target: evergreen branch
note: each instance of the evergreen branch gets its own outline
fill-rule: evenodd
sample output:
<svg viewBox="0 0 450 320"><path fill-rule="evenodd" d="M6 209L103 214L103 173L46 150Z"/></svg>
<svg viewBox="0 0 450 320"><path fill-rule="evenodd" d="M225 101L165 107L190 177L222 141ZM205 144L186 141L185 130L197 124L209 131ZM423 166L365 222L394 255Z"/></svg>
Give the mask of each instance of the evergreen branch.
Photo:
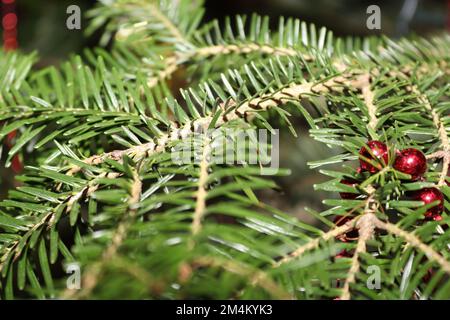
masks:
<svg viewBox="0 0 450 320"><path fill-rule="evenodd" d="M360 266L359 260L362 253L366 253L366 243L369 239L373 237L375 226L374 220L377 219L372 210L368 210L357 220L356 226L358 230L359 236L358 240L354 254L352 258L351 266L344 284L341 295L341 300L350 300L350 285L355 282L357 272L359 272Z"/></svg>
<svg viewBox="0 0 450 320"><path fill-rule="evenodd" d="M58 222L54 219L56 219L56 213L61 205L67 203L66 208L66 212L70 212L74 203L80 200L84 196L88 197L94 192L98 189L97 180L105 177L113 179L119 176L119 173L111 172L103 173L94 179L89 182L86 186L82 188L77 192L70 196L65 199L55 208L46 214L36 223L30 228L22 238L12 243L10 247L6 249L5 253L0 259L0 272L4 268L4 264L7 260L10 253L16 248L16 251L14 256L14 260L17 260L22 254L23 250L26 246L26 244L23 245L21 250L17 247L23 238L27 239L27 244L30 240L30 237L27 235L30 235L43 225L47 224L47 228L49 228Z"/></svg>
<svg viewBox="0 0 450 320"><path fill-rule="evenodd" d="M267 45L260 45L252 43L245 43L243 44L217 45L202 47L196 47L186 52L175 53L174 55L168 56L163 59L164 68L156 73L157 74L148 78L147 85L150 88L157 86L161 81L169 79L179 68L182 65L192 63L196 60L200 60L221 55L231 55L229 54L245 55L253 53L258 53L262 55L273 56L297 56L301 54L304 61L312 61L313 59L309 54L302 54L298 51L290 48L282 47L274 47Z"/></svg>
<svg viewBox="0 0 450 320"><path fill-rule="evenodd" d="M337 91L341 90L342 86L349 76L335 76L324 82L318 81L300 84L292 84L288 87L282 88L280 90L245 101L238 105L233 101L227 103L223 103L220 107L224 112L223 116L216 121L215 126L217 128L231 121L243 118L249 122L254 113L267 110L278 105L293 101L297 101L305 97L323 92ZM174 124L172 129L167 133L159 137L156 142L150 142L145 144L134 146L128 149L122 150L117 150L99 155L95 155L83 160L83 162L89 165L97 165L102 163L107 159L120 160L125 154L135 159L147 155L163 151L166 145L171 142L188 137L192 132L193 127L195 132L207 129L213 119L212 114L207 116L186 122L181 129ZM82 169L78 166L74 166L68 173L70 176ZM225 110L226 106L230 106L230 111Z"/></svg>
<svg viewBox="0 0 450 320"><path fill-rule="evenodd" d="M162 70L158 71L156 75L148 78L147 83L148 88L153 88L157 86L161 81L169 79L171 75L177 71L180 64L180 61L174 56L171 56L164 58L163 63L164 63L164 67Z"/></svg>
<svg viewBox="0 0 450 320"><path fill-rule="evenodd" d="M102 269L117 256L117 253L122 244L125 239L132 222L135 218L137 213L137 206L138 206L142 190L142 182L137 171L135 169L133 173L133 178L130 190L130 196L128 200L128 207L127 214L117 226L113 235L111 242L103 252L101 260L89 266L84 275L82 281L83 287L81 291L77 292L67 289L63 294L63 298L71 298L75 297L80 298L88 296L97 285L98 281L100 280Z"/></svg>
<svg viewBox="0 0 450 320"><path fill-rule="evenodd" d="M442 148L443 167L439 179L438 186L442 186L445 185L445 180L448 173L448 169L450 165L450 144L446 130L445 126L439 115L436 111L432 106L428 98L425 94L421 94L417 86L413 86L413 91L418 97L419 102L423 104L425 107L431 114L434 125L438 131L438 136L440 140L440 144Z"/></svg>
<svg viewBox="0 0 450 320"><path fill-rule="evenodd" d="M147 4L149 5L150 13L154 15L154 17L162 23L173 36L181 42L186 42L187 40L176 25L159 9L159 7L152 3Z"/></svg>
<svg viewBox="0 0 450 320"><path fill-rule="evenodd" d="M393 234L406 240L408 244L419 249L430 259L438 263L441 267L446 273L450 274L450 262L443 257L431 247L421 241L418 237L411 233L401 229L392 223L386 222L377 219L373 221L377 228L383 229Z"/></svg>
<svg viewBox="0 0 450 320"><path fill-rule="evenodd" d="M336 227L318 237L313 239L295 250L275 263L274 262L274 267L278 267L282 265L300 257L307 251L315 249L320 245L321 241L327 241L334 238L346 233L350 230L354 228L354 225L358 218L354 218L346 222L344 225Z"/></svg>
<svg viewBox="0 0 450 320"><path fill-rule="evenodd" d="M75 203L79 201L83 196L88 197L92 195L97 190L99 186L96 182L99 179L105 178L114 179L120 176L122 174L115 172L104 172L106 173L101 173L97 178L89 182L87 186L83 188L78 192L74 195L70 196L67 201L66 213L71 211L74 204Z"/></svg>
<svg viewBox="0 0 450 320"><path fill-rule="evenodd" d="M85 297L102 296L101 281L108 281L110 266L124 271L146 287L145 296L172 297L174 292L166 283L181 282L186 293L196 292L205 282L229 280L234 275L278 298L292 298L291 288L312 288L299 296L323 298L336 295L322 286L311 286L312 282L336 279L337 265L329 257L333 239L356 228L359 237L341 295L342 299L397 296L396 280L377 293L365 292L358 297L357 281L369 241L376 227L387 231L388 235L376 234L381 257L371 256L395 278L400 274L409 247L414 247L439 266L439 273L450 271L445 255L447 235L418 219L426 208L414 209L417 204L401 199L406 193L432 184L424 181L409 182L387 164L375 174L348 169L344 172L326 170L334 181L321 184L323 190L334 192L352 191L360 193L355 200L329 199L323 202L334 207L316 216L323 221L329 216L353 216L345 225L324 232L260 204L253 190L275 188L274 182L258 177L257 168L217 166L210 159L209 141L205 140L198 164L175 164L169 149L195 134L214 128L271 126L263 111L275 110L294 132L285 104L293 103L307 120L314 138L330 146L339 146L345 152L315 163L330 164L357 159L357 148L378 129L383 132L386 144L418 144L432 158L445 159L438 185L442 187L449 165L447 128L448 86L441 75L449 75L448 61L449 37L444 36L431 41L385 40L379 48L366 40L334 41L329 32L295 20L281 21L275 38L270 34L269 22L256 17L247 26L245 18L237 17L235 29L227 20L223 35L217 22L197 32L202 9L190 5L188 0L172 1L112 0L104 3L94 23L97 27L108 21L105 33L116 32L116 41L125 40L129 48L115 46L112 54L85 55L94 68L83 65L79 57L60 69L52 68L34 72L31 77L20 68L0 65L0 84L7 83L0 100L0 118L6 122L0 133L3 137L16 128L21 132L11 156L26 144L41 146L61 136L73 136L68 145L57 143L37 153L36 162L29 170L39 172L19 177L26 186L11 191L10 200L2 203L9 213L0 212L1 270L5 271L0 286L2 297L11 298L16 290L40 297L46 295L39 284L45 282L47 292L55 293L52 278L56 276L47 263L56 263L60 253L67 259L84 258L83 289L79 294L65 291L65 297ZM163 82L185 64L206 79L196 88L181 91L184 100L179 103ZM439 279L426 284L401 285L399 296L405 297L413 290L423 290L425 295L445 296L448 287ZM67 248L56 227L64 210L75 234L75 246ZM391 218L391 211L400 219L398 225L417 227L415 235L375 216L375 209L366 209L376 201L383 219ZM254 293L239 280L226 287L233 297L245 297ZM81 210L83 198L88 198L88 233L79 232L86 226ZM112 140L125 149L101 153ZM418 279L428 266L420 263L412 267ZM359 185L353 188L342 184L342 178L355 178ZM413 139L415 133L436 136L426 141ZM233 219L231 224L217 222L215 214ZM200 235L206 240L194 248L189 244ZM101 254L94 258L91 249L101 247ZM265 268L272 262L275 267L293 262L281 269ZM11 81L10 70L17 71L18 78ZM94 155L80 161L76 154ZM92 137L102 135L101 147ZM195 281L187 282L196 267ZM429 236L436 240L428 245L424 242ZM114 281L129 280L114 274ZM318 114L318 119L308 112L310 107ZM205 290L206 297L219 291ZM444 211L441 217L446 224L448 217ZM85 178L74 177L81 171ZM44 134L56 127L49 137ZM445 198L444 210L449 206Z"/></svg>
<svg viewBox="0 0 450 320"><path fill-rule="evenodd" d="M369 116L369 120L368 127L374 131L375 133L378 122L377 116L376 114L377 110L375 105L374 104L374 93L371 89L371 77L370 73L365 75L361 76L361 79L360 88L362 92L363 97L368 110Z"/></svg>
<svg viewBox="0 0 450 320"><path fill-rule="evenodd" d="M205 130L209 125L212 119L210 116L187 122L180 130L176 124L172 123L173 129L157 138L153 141L143 144L134 146L124 150L116 150L98 155L94 155L83 160L84 163L88 165L98 165L103 163L107 159L111 159L117 161L122 161L123 157L127 156L134 159L136 161L146 156L150 156L152 154L163 152L168 144L177 140L187 138L192 132L192 128L194 128L194 132L201 130ZM69 175L77 174L82 168L79 166L75 165L66 173Z"/></svg>
<svg viewBox="0 0 450 320"><path fill-rule="evenodd" d="M216 267L225 269L229 272L237 274L244 278L246 278L251 285L255 285L260 287L277 299L292 299L292 295L287 292L269 277L267 273L240 262L236 262L231 260L218 259L214 257L199 257L192 260L192 265L194 268L203 267Z"/></svg>
<svg viewBox="0 0 450 320"><path fill-rule="evenodd" d="M193 219L191 227L193 236L197 235L201 229L201 224L206 208L206 199L207 195L206 186L208 179L209 175L208 173L209 167L210 147L210 143L209 139L205 137L202 150L203 149L200 161L200 174L198 180L198 188L196 194L196 199L195 210Z"/></svg>
<svg viewBox="0 0 450 320"><path fill-rule="evenodd" d="M215 45L197 48L196 47L190 55L193 57L206 58L212 56L220 55L237 54L244 54L257 53L264 54L270 56L296 56L301 55L305 61L312 61L313 57L307 54L303 54L299 51L289 47L279 47L261 44L251 43L244 43L240 44Z"/></svg>
<svg viewBox="0 0 450 320"><path fill-rule="evenodd" d="M123 270L141 283L145 284L148 289L149 293L156 295L161 292L161 289L165 284L161 281L157 279L153 276L145 269L136 263L132 262L118 254L117 254L114 259L110 261L112 267L115 267Z"/></svg>
<svg viewBox="0 0 450 320"><path fill-rule="evenodd" d="M9 255L15 250L15 252L14 259L18 259L22 253L22 251L18 245L20 244L21 240L22 239L18 239L18 240L13 242L10 247L5 249L5 252L0 259L0 272L2 272L5 267L5 264L8 260ZM52 216L55 212L50 212L46 214L25 233L28 235L30 235L34 232L40 227L44 225L48 221L50 221ZM26 237L29 238L28 236Z"/></svg>

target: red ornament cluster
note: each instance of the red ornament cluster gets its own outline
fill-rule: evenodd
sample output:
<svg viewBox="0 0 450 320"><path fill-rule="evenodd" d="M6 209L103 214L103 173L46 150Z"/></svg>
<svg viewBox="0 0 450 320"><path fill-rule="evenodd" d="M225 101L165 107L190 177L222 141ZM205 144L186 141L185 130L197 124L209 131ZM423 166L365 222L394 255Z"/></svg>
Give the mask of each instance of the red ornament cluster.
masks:
<svg viewBox="0 0 450 320"><path fill-rule="evenodd" d="M394 169L402 173L410 175L412 181L422 180L427 170L427 161L425 155L421 151L414 148L408 148L396 152L395 158L392 165ZM389 164L389 151L387 147L382 141L372 140L366 143L366 145L359 150L360 158L360 166L357 170L358 174L365 172L374 174ZM438 201L436 205L429 209L425 214L425 219L438 221L442 219L441 215L444 210L444 197L441 191L436 188L425 188L412 193L412 199L424 202L426 205ZM339 183L353 187L358 187L358 181L350 178L344 178ZM359 195L358 193L346 192L340 192L341 198L349 200L356 199ZM450 185L448 181L446 185Z"/></svg>

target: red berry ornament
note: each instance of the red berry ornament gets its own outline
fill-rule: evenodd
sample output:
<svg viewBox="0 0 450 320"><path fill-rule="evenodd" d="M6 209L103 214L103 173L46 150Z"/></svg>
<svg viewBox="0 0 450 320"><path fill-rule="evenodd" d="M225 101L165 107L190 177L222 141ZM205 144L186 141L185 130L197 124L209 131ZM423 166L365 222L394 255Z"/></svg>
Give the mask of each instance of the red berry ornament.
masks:
<svg viewBox="0 0 450 320"><path fill-rule="evenodd" d="M401 151L397 156L394 163L393 167L400 172L405 173L411 175L412 180L416 180L423 176L427 169L427 164L425 155L419 150L413 148L409 148Z"/></svg>
<svg viewBox="0 0 450 320"><path fill-rule="evenodd" d="M370 152L365 148L367 147L362 147L359 152L360 155L368 159L373 160L379 159L386 164L388 163L388 153L387 146L382 142L373 140L367 142L367 146L370 148ZM381 167L376 167L360 158L360 165L362 170L367 172L373 173L377 172Z"/></svg>
<svg viewBox="0 0 450 320"><path fill-rule="evenodd" d="M341 192L339 193L342 199L353 199L357 198L359 194L350 192ZM342 184L348 185L349 186L354 187L358 184L356 180L350 179L343 179L339 182Z"/></svg>
<svg viewBox="0 0 450 320"><path fill-rule="evenodd" d="M438 220L443 210L444 197L442 193L436 188L425 188L414 193L413 198L418 201L423 201L426 205L434 202L439 200L439 203L433 207L427 210L424 217L428 220Z"/></svg>

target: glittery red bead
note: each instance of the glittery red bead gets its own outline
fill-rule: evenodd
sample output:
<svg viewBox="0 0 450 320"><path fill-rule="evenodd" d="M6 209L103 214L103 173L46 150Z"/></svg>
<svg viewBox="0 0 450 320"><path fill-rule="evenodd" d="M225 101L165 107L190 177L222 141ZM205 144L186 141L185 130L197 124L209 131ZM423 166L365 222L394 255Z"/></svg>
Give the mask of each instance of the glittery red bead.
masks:
<svg viewBox="0 0 450 320"><path fill-rule="evenodd" d="M353 199L357 198L359 194L358 193L346 192L341 192L339 193L342 199ZM343 179L339 182L341 183L352 187L355 187L358 183L356 180L352 179Z"/></svg>
<svg viewBox="0 0 450 320"><path fill-rule="evenodd" d="M419 150L413 148L409 148L401 151L397 156L394 163L393 167L400 172L405 173L411 175L412 180L416 180L423 176L427 169L427 164L425 155Z"/></svg>
<svg viewBox="0 0 450 320"><path fill-rule="evenodd" d="M425 188L417 191L413 194L413 198L418 201L423 201L426 205L434 202L439 200L439 203L426 211L425 215L426 220L432 220L439 219L438 217L443 211L444 206L443 205L444 201L444 197L440 190L436 188Z"/></svg>
<svg viewBox="0 0 450 320"><path fill-rule="evenodd" d="M347 242L350 241L355 240L358 238L359 234L358 229L354 228L350 230L345 234L341 235L336 238L337 239L343 242ZM350 217L336 216L334 220L335 225L337 226L341 226L343 225L352 219L354 218Z"/></svg>
<svg viewBox="0 0 450 320"><path fill-rule="evenodd" d="M370 149L371 153L364 147L360 148L359 154L368 159L376 161L381 161L381 163L388 164L388 153L387 146L382 142L373 140L367 142L367 145ZM381 164L377 167L376 167L360 158L360 166L363 171L368 171L371 173L375 173L381 168Z"/></svg>

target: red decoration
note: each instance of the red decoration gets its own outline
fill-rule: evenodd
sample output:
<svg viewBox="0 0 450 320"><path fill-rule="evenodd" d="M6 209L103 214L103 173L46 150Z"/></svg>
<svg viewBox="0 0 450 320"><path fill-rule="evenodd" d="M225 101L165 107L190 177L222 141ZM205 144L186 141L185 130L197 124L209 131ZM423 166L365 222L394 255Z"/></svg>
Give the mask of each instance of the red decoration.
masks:
<svg viewBox="0 0 450 320"><path fill-rule="evenodd" d="M424 189L417 191L413 194L413 198L418 201L423 201L426 205L434 202L439 200L439 203L426 211L425 215L426 220L437 220L441 219L440 215L443 211L444 207L443 205L444 201L444 197L440 190L436 188L424 188Z"/></svg>
<svg viewBox="0 0 450 320"><path fill-rule="evenodd" d="M3 48L6 50L14 50L18 48L17 33L18 18L15 12L15 0L2 0L2 18L3 40Z"/></svg>
<svg viewBox="0 0 450 320"><path fill-rule="evenodd" d="M370 160L375 160L375 162L379 159L382 163L387 164L388 162L388 153L387 146L382 142L373 140L367 142L367 146L370 148L370 152L365 148L367 147L362 147L359 152L360 155ZM378 164L376 167L360 158L360 166L363 171L367 171L371 173L375 173L381 169L381 164Z"/></svg>
<svg viewBox="0 0 450 320"><path fill-rule="evenodd" d="M3 48L6 50L13 50L18 48L17 33L18 18L15 12L15 0L1 0L2 5L1 8L2 15L1 24L3 31ZM23 169L23 165L21 161L20 157L17 153L12 159L11 164L12 170L16 173L20 173ZM7 146L10 148L14 145L12 142L16 135L16 129L8 134L6 141Z"/></svg>
<svg viewBox="0 0 450 320"><path fill-rule="evenodd" d="M412 180L416 180L423 176L427 169L427 164L425 155L419 150L413 148L409 148L401 151L397 156L394 163L393 167L400 172L405 173L411 175Z"/></svg>
<svg viewBox="0 0 450 320"><path fill-rule="evenodd" d="M346 192L341 192L339 193L342 199L353 199L357 198L359 194L358 193ZM354 187L358 185L358 183L356 180L352 179L343 179L339 182L341 183L349 186Z"/></svg>
<svg viewBox="0 0 450 320"><path fill-rule="evenodd" d="M358 230L355 228L353 228L346 233L339 236L335 238L341 241L346 242L355 240L358 238L359 234ZM352 217L336 216L335 220L334 218L334 222L337 226L341 226L343 225L352 219L354 218Z"/></svg>

